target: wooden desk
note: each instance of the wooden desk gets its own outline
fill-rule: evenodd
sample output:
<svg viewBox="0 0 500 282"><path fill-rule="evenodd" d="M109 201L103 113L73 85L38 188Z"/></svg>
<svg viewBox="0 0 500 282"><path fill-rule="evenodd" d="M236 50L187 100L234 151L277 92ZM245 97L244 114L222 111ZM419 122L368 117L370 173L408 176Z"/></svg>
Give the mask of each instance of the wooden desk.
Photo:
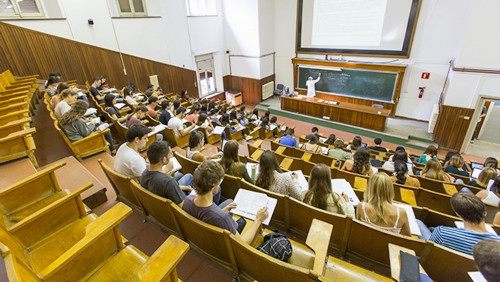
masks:
<svg viewBox="0 0 500 282"><path fill-rule="evenodd" d="M281 97L281 109L321 118L325 116L329 117L331 121L334 121L349 124L360 127L381 131L385 131L386 119L390 114L390 110L370 107L370 106L354 104L343 102L337 105L328 104L324 101L320 103L318 98L314 97L305 97L301 98L291 97Z"/></svg>

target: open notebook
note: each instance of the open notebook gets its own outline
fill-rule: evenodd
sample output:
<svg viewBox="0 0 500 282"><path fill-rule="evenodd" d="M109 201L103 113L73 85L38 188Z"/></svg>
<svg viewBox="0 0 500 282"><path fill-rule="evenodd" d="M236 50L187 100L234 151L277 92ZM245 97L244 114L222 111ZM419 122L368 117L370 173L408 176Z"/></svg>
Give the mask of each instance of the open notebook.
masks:
<svg viewBox="0 0 500 282"><path fill-rule="evenodd" d="M267 208L269 214L268 218L262 223L268 226L272 216L277 203L276 199L269 197L265 194L252 191L240 188L234 200L237 205L235 209L231 210L232 213L254 220L255 220L256 216L258 210L264 207Z"/></svg>

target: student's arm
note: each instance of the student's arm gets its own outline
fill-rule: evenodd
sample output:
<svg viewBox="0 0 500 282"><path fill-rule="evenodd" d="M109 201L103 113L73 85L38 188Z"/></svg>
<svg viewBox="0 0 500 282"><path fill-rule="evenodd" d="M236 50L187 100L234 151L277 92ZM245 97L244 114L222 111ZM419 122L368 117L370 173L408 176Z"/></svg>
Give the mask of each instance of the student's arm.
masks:
<svg viewBox="0 0 500 282"><path fill-rule="evenodd" d="M193 123L192 125L185 129L179 129L179 132L181 136L185 136L185 135L189 134L189 132L197 125Z"/></svg>
<svg viewBox="0 0 500 282"><path fill-rule="evenodd" d="M347 162L346 160L342 166L341 170L347 170L347 165L349 161L347 159Z"/></svg>
<svg viewBox="0 0 500 282"><path fill-rule="evenodd" d="M266 208L261 208L257 213L255 221L252 224L244 234L240 234L238 233L235 235L248 244L252 244L251 243L255 237L262 223L269 215L269 214Z"/></svg>
<svg viewBox="0 0 500 282"><path fill-rule="evenodd" d="M85 137L89 135L94 131L96 127L93 121L89 126L84 120L80 118L81 119L76 120L75 122L75 126L77 130L81 136Z"/></svg>
<svg viewBox="0 0 500 282"><path fill-rule="evenodd" d="M480 191L475 195L482 200L484 200L488 195L488 191L486 190L482 190Z"/></svg>
<svg viewBox="0 0 500 282"><path fill-rule="evenodd" d="M206 160L205 154L204 156L202 153L197 153L192 156L192 160L199 162L202 162Z"/></svg>
<svg viewBox="0 0 500 282"><path fill-rule="evenodd" d="M500 225L500 211L498 212L497 212L494 218L493 223L495 225Z"/></svg>
<svg viewBox="0 0 500 282"><path fill-rule="evenodd" d="M403 224L401 228L401 233L402 235L411 236L411 235L408 218L406 211L402 208L397 207L400 211L400 220L402 220Z"/></svg>
<svg viewBox="0 0 500 282"><path fill-rule="evenodd" d="M248 170L247 170L245 165L243 164L242 164L239 169L241 170L242 174L244 180L252 184L254 184L254 180L252 179L248 173Z"/></svg>

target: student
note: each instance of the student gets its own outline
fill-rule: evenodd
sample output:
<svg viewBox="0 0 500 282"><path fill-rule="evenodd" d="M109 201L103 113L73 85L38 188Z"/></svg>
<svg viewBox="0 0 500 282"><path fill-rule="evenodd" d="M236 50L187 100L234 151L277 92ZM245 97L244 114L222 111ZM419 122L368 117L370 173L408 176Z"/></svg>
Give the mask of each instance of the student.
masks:
<svg viewBox="0 0 500 282"><path fill-rule="evenodd" d="M72 142L82 139L88 136L96 130L96 126L95 121L91 120L89 124L82 118L88 109L88 105L85 101L77 100L72 106L70 110L65 113L61 118L60 123L63 128L62 128L69 140ZM113 155L116 153L114 146L112 137L110 132L108 130L104 135L105 139L109 144L109 149Z"/></svg>
<svg viewBox="0 0 500 282"><path fill-rule="evenodd" d="M406 163L408 168L407 170L409 175L413 175L413 164L407 162L409 158L407 152L404 150L397 150L391 158L383 164L382 168L386 170L392 171L396 171L394 165L395 161L402 161Z"/></svg>
<svg viewBox="0 0 500 282"><path fill-rule="evenodd" d="M266 111L264 115L260 117L261 122L264 118L267 118L269 121L270 117L270 111Z"/></svg>
<svg viewBox="0 0 500 282"><path fill-rule="evenodd" d="M319 129L317 127L313 127L311 130L311 133L306 135L305 138L309 140L311 140L312 136L316 136L318 139L319 141L319 137L320 137L318 133Z"/></svg>
<svg viewBox="0 0 500 282"><path fill-rule="evenodd" d="M94 96L95 100L100 104L104 103L104 100L105 96L101 94L101 92L96 88L100 87L100 79L98 78L94 78L92 82L91 86L89 89L90 94Z"/></svg>
<svg viewBox="0 0 500 282"><path fill-rule="evenodd" d="M308 143L304 143L302 147L302 149L306 152L316 153L321 152L321 148L317 141L319 141L316 135L313 135L309 141Z"/></svg>
<svg viewBox="0 0 500 282"><path fill-rule="evenodd" d="M173 169L172 163L168 161L173 157L167 141L155 141L148 147L147 154L150 164L149 169L145 169L141 176L140 184L143 187L157 195L170 200L182 208L185 197L185 192L183 191L191 192L193 183L193 176L189 174L184 175L177 180L169 175L167 172Z"/></svg>
<svg viewBox="0 0 500 282"><path fill-rule="evenodd" d="M98 78L100 81L99 87L96 88L100 91L101 91L108 88L106 84L106 80L107 80L105 76L102 75Z"/></svg>
<svg viewBox="0 0 500 282"><path fill-rule="evenodd" d="M73 105L77 100L78 95L75 91L68 89L67 89L63 91L62 92L60 97L61 101L55 106L54 111L54 113L59 121L65 113L71 109L71 105Z"/></svg>
<svg viewBox="0 0 500 282"><path fill-rule="evenodd" d="M277 125L277 118L276 116L272 116L269 122L269 127L270 129L273 128L273 137L275 138L279 137L276 135L281 131L281 127L278 123Z"/></svg>
<svg viewBox="0 0 500 282"><path fill-rule="evenodd" d="M292 178L292 176L288 174L282 173L282 172L276 159L274 152L267 150L261 155L259 167L259 172L255 184L260 187L268 190L272 192L279 193L284 195L288 195L300 201L301 199L301 188L297 181L295 181L296 177Z"/></svg>
<svg viewBox="0 0 500 282"><path fill-rule="evenodd" d="M55 95L57 92L57 87L60 81L57 77L51 76L50 76L47 81L46 92L51 96Z"/></svg>
<svg viewBox="0 0 500 282"><path fill-rule="evenodd" d="M254 180L249 175L245 165L241 162L240 162L238 153L239 151L239 143L235 140L228 140L224 146L223 150L222 157L219 163L220 163L225 173L233 176L242 178L249 183L254 184Z"/></svg>
<svg viewBox="0 0 500 282"><path fill-rule="evenodd" d="M341 160L345 160L349 159L350 156L349 155L346 151L343 150L344 146L344 142L342 139L338 138L337 138L334 143L334 149L330 149L328 152L328 155L333 158Z"/></svg>
<svg viewBox="0 0 500 282"><path fill-rule="evenodd" d="M360 136L355 136L353 139L352 143L347 146L347 149L350 150L355 151L362 147L362 140Z"/></svg>
<svg viewBox="0 0 500 282"><path fill-rule="evenodd" d="M155 109L158 104L159 104L158 99L157 97L152 96L148 98L148 104L147 106L148 110L147 115L155 119L156 119L157 115L157 113Z"/></svg>
<svg viewBox="0 0 500 282"><path fill-rule="evenodd" d="M146 106L142 105L140 105L136 107L133 112L126 117L126 121L125 121L127 129L128 128L129 128L134 124L142 124L142 119L145 118L148 110Z"/></svg>
<svg viewBox="0 0 500 282"><path fill-rule="evenodd" d="M496 169L498 168L498 161L497 159L492 157L488 157L487 159L486 157L485 163L484 161L483 167L490 167Z"/></svg>
<svg viewBox="0 0 500 282"><path fill-rule="evenodd" d="M500 241L500 236L490 234L486 228L485 223L486 208L484 204L479 198L472 194L460 192L454 194L450 200L453 211L463 220L464 228L459 228L444 226L438 226L431 233L427 227L421 221L416 220L422 233L421 238L432 241L436 243L465 254L472 255L472 247L477 243L486 239L490 239Z"/></svg>
<svg viewBox="0 0 500 282"><path fill-rule="evenodd" d="M104 99L105 103L105 111L114 119L121 123L125 122L127 118L126 116L122 117L119 111L115 106L117 102L117 98L112 94L106 94Z"/></svg>
<svg viewBox="0 0 500 282"><path fill-rule="evenodd" d="M284 136L282 136L279 140L279 144L280 144L293 147L297 147L297 140L293 137L294 133L294 129L289 127L286 131Z"/></svg>
<svg viewBox="0 0 500 282"><path fill-rule="evenodd" d="M208 117L206 113L201 113L198 117L197 122L196 120L196 125L200 127L201 128L205 128L208 134L213 133L211 132L215 129L214 128L212 124L208 119Z"/></svg>
<svg viewBox="0 0 500 282"><path fill-rule="evenodd" d="M173 101L173 105L172 114L175 115L177 111L177 110L180 106L181 104L180 100L177 99Z"/></svg>
<svg viewBox="0 0 500 282"><path fill-rule="evenodd" d="M472 248L472 254L474 258L474 261L478 269L487 281L493 282L496 281L500 281L500 268L498 267L500 264L500 242L493 240L483 240L475 244Z"/></svg>
<svg viewBox="0 0 500 282"><path fill-rule="evenodd" d="M198 162L202 162L208 159L215 159L220 157L220 154L218 153L212 155L207 158L206 156L201 153L202 149L204 145L204 135L202 132L195 130L190 133L189 142L189 147L186 152L186 156L187 158Z"/></svg>
<svg viewBox="0 0 500 282"><path fill-rule="evenodd" d="M170 119L173 115L170 110L171 110L172 104L168 99L166 99L162 101L160 105L161 109L159 111L159 120L162 124L167 125Z"/></svg>
<svg viewBox="0 0 500 282"><path fill-rule="evenodd" d="M185 120L190 121L188 122L195 123L197 121L199 113L200 113L200 105L198 104L194 104L191 109L189 114L187 116L186 114Z"/></svg>
<svg viewBox="0 0 500 282"><path fill-rule="evenodd" d="M175 116L169 119L168 126L169 127L174 130L176 137L181 137L186 135L197 125L193 124L184 130L184 125L182 121L184 118L186 113L186 109L183 107L179 107L176 111L176 116Z"/></svg>
<svg viewBox="0 0 500 282"><path fill-rule="evenodd" d="M439 161L439 159L437 156L437 148L434 146L433 145L429 145L421 156L419 158L417 163L426 164L428 160L433 159L435 159Z"/></svg>
<svg viewBox="0 0 500 282"><path fill-rule="evenodd" d="M463 170L464 161L463 157L459 154L456 154L452 156L447 164L445 164L446 168L445 167L444 172L451 173L463 176L468 177L470 176L468 172Z"/></svg>
<svg viewBox="0 0 500 282"><path fill-rule="evenodd" d="M61 74L58 72L50 72L48 76L47 75L47 79L44 84L45 88L47 88L49 84L48 79L52 77L57 78L60 82L61 78Z"/></svg>
<svg viewBox="0 0 500 282"><path fill-rule="evenodd" d="M259 118L258 109L254 109L252 113L252 114L249 119L252 121L256 121L260 119Z"/></svg>
<svg viewBox="0 0 500 282"><path fill-rule="evenodd" d="M340 195L332 191L331 175L330 168L324 164L320 163L315 165L311 171L311 173L308 184L309 190L303 192L301 197L303 202L320 209L326 210L330 212L354 217L354 208L347 195L343 193Z"/></svg>
<svg viewBox="0 0 500 282"><path fill-rule="evenodd" d="M494 179L497 175L497 170L493 168L489 167L484 167L486 168L483 168L478 177L477 180L472 180L466 185L474 186L479 188L486 189L490 180Z"/></svg>
<svg viewBox="0 0 500 282"><path fill-rule="evenodd" d="M184 202L182 209L192 216L204 222L229 231L241 240L249 244L253 241L262 223L269 215L267 209L263 207L257 211L256 217L251 226L247 229L245 233L240 235L244 227L244 224L240 224L234 221L230 213L231 209L236 207L236 203L230 203L226 205L227 201L218 206L213 203L213 195L217 193L220 189L219 187L224 177L224 172L222 168L218 163L210 161L206 161L197 167L194 173L194 188L196 192L196 196L192 195L187 196Z"/></svg>
<svg viewBox="0 0 500 282"><path fill-rule="evenodd" d="M373 171L370 164L370 154L369 149L365 148L360 148L354 153L353 160L346 160L343 165L341 169L346 171L364 175L371 176L373 173Z"/></svg>
<svg viewBox="0 0 500 282"><path fill-rule="evenodd" d="M491 204L492 205L499 206L500 204L500 176L496 176L496 177L490 190L484 190L480 191L475 195L479 198L485 203Z"/></svg>
<svg viewBox="0 0 500 282"><path fill-rule="evenodd" d="M70 86L66 83L62 82L64 83L59 83L56 90L56 94L52 96L51 101L50 99L50 104L53 109L57 106L58 103L62 100L61 96L63 91L67 89L70 89Z"/></svg>
<svg viewBox="0 0 500 282"><path fill-rule="evenodd" d="M434 159L429 159L431 160L428 160L424 168L421 172L421 177L452 183L453 183L455 179L451 176L443 171L442 167L440 162Z"/></svg>
<svg viewBox="0 0 500 282"><path fill-rule="evenodd" d="M375 146L370 146L369 149L382 152L388 152L388 150L384 147L381 146L382 140L382 139L377 137L377 138L374 139Z"/></svg>
<svg viewBox="0 0 500 282"><path fill-rule="evenodd" d="M394 173L392 177L391 175L391 180L395 183L397 183L403 185L416 187L420 187L420 183L419 180L415 178L408 175L408 169L407 165L404 161L400 160L396 160L394 163Z"/></svg>
<svg viewBox="0 0 500 282"><path fill-rule="evenodd" d="M188 96L188 91L186 90L181 90L181 98L185 100L186 101L190 101L189 94Z"/></svg>
<svg viewBox="0 0 500 282"><path fill-rule="evenodd" d="M408 218L405 210L394 205L393 206L394 191L392 182L389 176L383 172L379 172L371 176L368 182L367 187L364 193L364 200L357 206L356 218L380 229L391 232L408 236L411 236Z"/></svg>
<svg viewBox="0 0 500 282"><path fill-rule="evenodd" d="M148 98L152 96L151 95L153 94L154 89L154 85L152 84L148 84L146 89L145 94Z"/></svg>
<svg viewBox="0 0 500 282"><path fill-rule="evenodd" d="M133 98L132 93L132 88L126 86L122 88L121 93L125 100L127 104L134 106L138 104L138 102Z"/></svg>
<svg viewBox="0 0 500 282"><path fill-rule="evenodd" d="M324 143L328 145L334 145L334 144L336 140L336 135L332 133L333 134L330 134L326 141Z"/></svg>
<svg viewBox="0 0 500 282"><path fill-rule="evenodd" d="M136 178L141 176L146 169L146 162L143 157L139 154L139 150L145 147L148 141L148 134L150 130L147 126L140 124L133 124L128 129L126 135L126 142L120 146L115 157L114 164L114 170L128 177Z"/></svg>

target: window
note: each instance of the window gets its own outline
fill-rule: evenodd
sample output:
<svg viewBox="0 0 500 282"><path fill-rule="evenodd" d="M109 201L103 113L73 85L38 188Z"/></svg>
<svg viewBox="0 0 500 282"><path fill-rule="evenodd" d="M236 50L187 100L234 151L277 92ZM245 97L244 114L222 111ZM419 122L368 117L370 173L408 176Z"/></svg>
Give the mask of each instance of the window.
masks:
<svg viewBox="0 0 500 282"><path fill-rule="evenodd" d="M217 15L216 11L216 7L215 0L186 0L187 8L187 12L188 16L210 16Z"/></svg>
<svg viewBox="0 0 500 282"><path fill-rule="evenodd" d="M44 15L43 11L40 4L39 0L0 0L0 17L5 18L24 18L43 17Z"/></svg>
<svg viewBox="0 0 500 282"><path fill-rule="evenodd" d="M146 7L144 1L142 0L117 0L118 8L120 16L145 16L147 15L146 11Z"/></svg>
<svg viewBox="0 0 500 282"><path fill-rule="evenodd" d="M203 97L216 92L215 79L214 75L215 71L213 61L213 54L208 54L206 55L196 56L195 58L197 66L199 83L200 97Z"/></svg>

